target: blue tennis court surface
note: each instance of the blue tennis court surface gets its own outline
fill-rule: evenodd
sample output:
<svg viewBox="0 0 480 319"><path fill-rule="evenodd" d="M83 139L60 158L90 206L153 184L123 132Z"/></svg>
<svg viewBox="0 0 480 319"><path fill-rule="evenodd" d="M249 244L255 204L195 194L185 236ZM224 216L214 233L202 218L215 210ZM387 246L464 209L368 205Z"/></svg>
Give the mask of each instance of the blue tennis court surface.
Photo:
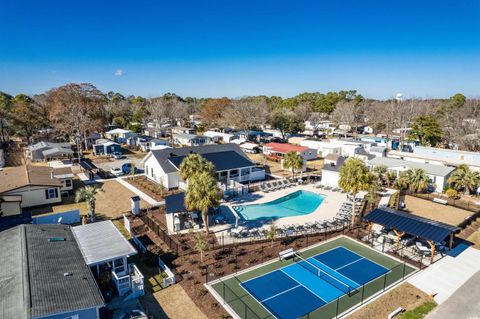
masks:
<svg viewBox="0 0 480 319"><path fill-rule="evenodd" d="M388 269L343 247L336 248L304 260L297 258L298 262L258 277L240 283L253 297L276 317L284 319L298 318L360 287L364 284L386 273Z"/></svg>

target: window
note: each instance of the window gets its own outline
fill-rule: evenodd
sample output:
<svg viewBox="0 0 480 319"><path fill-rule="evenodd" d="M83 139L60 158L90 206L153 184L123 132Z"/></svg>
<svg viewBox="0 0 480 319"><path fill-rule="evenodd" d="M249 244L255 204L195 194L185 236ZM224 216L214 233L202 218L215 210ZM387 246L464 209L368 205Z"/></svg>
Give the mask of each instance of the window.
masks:
<svg viewBox="0 0 480 319"><path fill-rule="evenodd" d="M51 189L46 189L45 192L46 199L58 198L58 189L56 188L49 188Z"/></svg>
<svg viewBox="0 0 480 319"><path fill-rule="evenodd" d="M71 187L72 185L72 180L68 179L66 180L65 181L65 186L67 187Z"/></svg>

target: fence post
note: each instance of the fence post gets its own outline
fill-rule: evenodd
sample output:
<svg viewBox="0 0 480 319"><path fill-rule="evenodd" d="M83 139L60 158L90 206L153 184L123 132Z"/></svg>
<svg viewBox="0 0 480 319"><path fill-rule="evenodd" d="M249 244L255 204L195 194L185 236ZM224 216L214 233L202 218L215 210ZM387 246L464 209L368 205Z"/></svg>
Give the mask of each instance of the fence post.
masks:
<svg viewBox="0 0 480 319"><path fill-rule="evenodd" d="M224 305L226 303L225 290L225 284L222 280L223 287L222 285L223 289L223 297Z"/></svg>
<svg viewBox="0 0 480 319"><path fill-rule="evenodd" d="M384 284L383 287L384 285L383 290L384 292L386 288L386 285L387 273L385 273L384 276Z"/></svg>
<svg viewBox="0 0 480 319"><path fill-rule="evenodd" d="M365 283L362 287L361 303L362 304L363 304L364 298L364 293Z"/></svg>
<svg viewBox="0 0 480 319"><path fill-rule="evenodd" d="M205 277L205 281L208 285L208 264L206 264L205 267L205 272L206 270Z"/></svg>
<svg viewBox="0 0 480 319"><path fill-rule="evenodd" d="M406 261L404 261L403 266L402 281L405 277L406 263Z"/></svg>
<svg viewBox="0 0 480 319"><path fill-rule="evenodd" d="M336 318L338 318L339 304L339 297L337 298L336 313Z"/></svg>

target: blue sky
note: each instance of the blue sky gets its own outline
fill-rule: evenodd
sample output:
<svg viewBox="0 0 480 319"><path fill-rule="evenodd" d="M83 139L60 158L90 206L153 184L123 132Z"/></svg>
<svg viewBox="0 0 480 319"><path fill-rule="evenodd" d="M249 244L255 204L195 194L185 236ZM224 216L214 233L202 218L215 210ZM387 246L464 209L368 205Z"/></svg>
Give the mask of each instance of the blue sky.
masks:
<svg viewBox="0 0 480 319"><path fill-rule="evenodd" d="M182 0L130 1L0 0L0 90L12 93L38 93L69 82L91 82L103 91L110 90L149 97L171 92L184 96L238 96L259 94L289 96L305 91L321 91L356 89L367 97L388 98L399 92L411 97L447 97L461 91L468 96L480 96L480 0L444 1L386 0L250 0L186 1Z"/></svg>

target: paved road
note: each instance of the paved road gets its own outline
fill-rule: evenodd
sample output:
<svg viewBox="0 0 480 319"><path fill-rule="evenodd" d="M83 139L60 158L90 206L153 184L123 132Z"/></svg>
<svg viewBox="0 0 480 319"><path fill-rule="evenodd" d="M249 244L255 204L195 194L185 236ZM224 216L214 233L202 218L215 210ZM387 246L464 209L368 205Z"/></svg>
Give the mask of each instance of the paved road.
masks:
<svg viewBox="0 0 480 319"><path fill-rule="evenodd" d="M442 319L446 318L465 319L480 319L480 304L479 300L480 292L480 271L479 271L474 275L449 298L435 309L432 313L427 316L426 319Z"/></svg>

